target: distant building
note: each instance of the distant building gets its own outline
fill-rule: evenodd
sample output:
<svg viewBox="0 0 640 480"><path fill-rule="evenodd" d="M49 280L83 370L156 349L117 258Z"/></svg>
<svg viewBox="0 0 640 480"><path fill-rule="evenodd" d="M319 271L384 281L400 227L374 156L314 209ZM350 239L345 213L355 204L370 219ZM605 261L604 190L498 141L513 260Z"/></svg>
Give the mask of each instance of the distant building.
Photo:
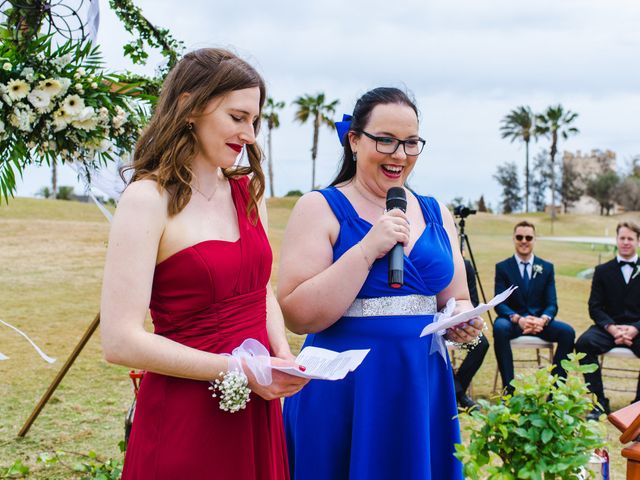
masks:
<svg viewBox="0 0 640 480"><path fill-rule="evenodd" d="M616 156L615 152L608 150L603 151L598 149L594 149L588 154L583 154L579 149L575 154L571 152L565 151L563 155L563 169L568 165L573 166L573 171L578 172L580 176L577 181L577 185L582 189L586 190L586 185L588 181L607 171L616 171ZM565 213L590 214L600 214L600 207L597 201L585 194L567 210ZM622 207L616 204L611 213L618 213L622 211Z"/></svg>

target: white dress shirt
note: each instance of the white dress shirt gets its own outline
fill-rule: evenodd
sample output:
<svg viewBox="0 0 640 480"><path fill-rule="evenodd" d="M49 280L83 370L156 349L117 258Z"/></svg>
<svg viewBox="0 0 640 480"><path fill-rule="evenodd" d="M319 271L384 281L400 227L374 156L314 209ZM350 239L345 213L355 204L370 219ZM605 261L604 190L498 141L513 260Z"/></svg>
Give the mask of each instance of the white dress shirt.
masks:
<svg viewBox="0 0 640 480"><path fill-rule="evenodd" d="M623 275L626 283L628 284L629 282L634 269L630 266L628 265L624 265L621 269ZM638 259L637 253L634 257L628 260L623 259L620 255L617 255L617 261L619 262L623 261L627 261L638 264L637 263Z"/></svg>
<svg viewBox="0 0 640 480"><path fill-rule="evenodd" d="M524 259L516 254L515 253L514 257L518 265L521 277L524 277L524 270L525 266L522 262L528 262L527 269L530 281L533 277L532 276L532 268L534 261L534 257L533 253L528 259Z"/></svg>

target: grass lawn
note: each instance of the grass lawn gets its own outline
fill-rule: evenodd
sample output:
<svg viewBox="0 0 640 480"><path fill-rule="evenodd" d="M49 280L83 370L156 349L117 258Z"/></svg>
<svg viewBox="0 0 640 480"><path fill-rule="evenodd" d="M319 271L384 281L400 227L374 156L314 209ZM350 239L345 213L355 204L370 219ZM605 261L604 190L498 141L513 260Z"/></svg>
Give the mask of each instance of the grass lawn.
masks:
<svg viewBox="0 0 640 480"><path fill-rule="evenodd" d="M16 434L98 310L103 264L109 225L95 206L71 202L17 198L0 206L0 318L27 332L49 355L59 359L54 365L45 364L23 339L9 329L0 325L0 351L11 358L0 363L0 464L4 468L19 459L32 468L32 478L73 478L75 474L62 464L47 468L34 462L40 452L64 450L70 466L79 458L73 452L85 454L92 450L102 458L119 457L118 443L122 438L124 416L133 396L126 368L109 365L103 360L98 334L94 335L26 437L18 440ZM579 335L591 324L586 311L590 282L576 278L576 273L611 257L612 251L602 246L540 241L535 253L555 264L560 309L558 317L573 325ZM468 218L467 229L487 296L493 296L493 267L496 262L512 254L511 229L516 221L526 218L535 221L540 235L550 235L550 221L540 215L497 216L481 214ZM625 217L563 216L555 223L554 234L560 236L613 234L617 222L634 214ZM273 281L276 282L280 243L286 222L295 199L287 198L269 201L270 234L275 256ZM474 396L491 398L496 362L491 351L473 383ZM624 479L624 463L620 457L617 431L608 427L614 479ZM633 400L633 393L617 394L611 393L612 407L619 408ZM303 337L291 334L290 341L295 350L299 348ZM635 383L631 380L627 385L634 389Z"/></svg>

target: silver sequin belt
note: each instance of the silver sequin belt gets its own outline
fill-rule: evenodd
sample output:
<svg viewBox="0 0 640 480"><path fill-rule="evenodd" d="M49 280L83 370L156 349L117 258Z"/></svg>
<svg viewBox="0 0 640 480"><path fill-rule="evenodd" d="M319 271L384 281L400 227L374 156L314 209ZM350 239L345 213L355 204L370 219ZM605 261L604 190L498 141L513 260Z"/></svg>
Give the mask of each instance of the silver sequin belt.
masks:
<svg viewBox="0 0 640 480"><path fill-rule="evenodd" d="M435 296L417 295L409 295L405 296L396 296L369 298L358 298L354 301L343 315L346 317L358 317L408 315L434 315L437 311L437 301Z"/></svg>

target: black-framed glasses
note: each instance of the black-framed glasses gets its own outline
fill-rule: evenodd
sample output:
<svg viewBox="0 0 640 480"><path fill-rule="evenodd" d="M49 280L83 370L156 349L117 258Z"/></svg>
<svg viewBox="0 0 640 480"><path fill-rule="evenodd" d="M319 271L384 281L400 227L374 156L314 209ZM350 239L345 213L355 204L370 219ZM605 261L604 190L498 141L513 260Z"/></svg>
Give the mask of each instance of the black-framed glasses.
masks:
<svg viewBox="0 0 640 480"><path fill-rule="evenodd" d="M527 242L531 242L534 238L533 236L529 235L523 235L517 234L516 236L515 234L515 239L518 241L526 240Z"/></svg>
<svg viewBox="0 0 640 480"><path fill-rule="evenodd" d="M416 139L401 140L392 137L376 136L362 130L361 133L376 142L376 150L378 153L389 154L394 154L402 143L404 151L407 156L416 156L421 153L426 143L424 139L420 138Z"/></svg>

